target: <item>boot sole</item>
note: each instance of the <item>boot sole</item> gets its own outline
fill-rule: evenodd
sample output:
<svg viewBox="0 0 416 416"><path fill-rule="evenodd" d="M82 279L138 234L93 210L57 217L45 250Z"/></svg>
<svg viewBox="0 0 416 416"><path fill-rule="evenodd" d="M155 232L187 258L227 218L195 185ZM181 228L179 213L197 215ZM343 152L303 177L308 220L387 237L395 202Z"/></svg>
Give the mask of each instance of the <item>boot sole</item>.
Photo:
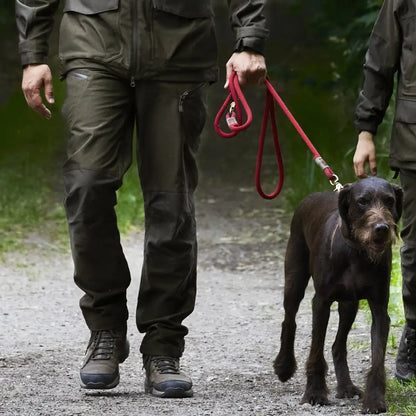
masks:
<svg viewBox="0 0 416 416"><path fill-rule="evenodd" d="M115 380L110 383L108 383L97 381L85 381L81 379L81 387L85 389L93 389L97 390L98 389L106 390L115 388L119 383L121 377L117 376Z"/></svg>
<svg viewBox="0 0 416 416"><path fill-rule="evenodd" d="M154 388L152 387L154 386L148 386L145 382L145 393L161 398L188 398L193 396L193 391L192 389L188 390L185 390L181 388L169 388L164 391L160 391Z"/></svg>

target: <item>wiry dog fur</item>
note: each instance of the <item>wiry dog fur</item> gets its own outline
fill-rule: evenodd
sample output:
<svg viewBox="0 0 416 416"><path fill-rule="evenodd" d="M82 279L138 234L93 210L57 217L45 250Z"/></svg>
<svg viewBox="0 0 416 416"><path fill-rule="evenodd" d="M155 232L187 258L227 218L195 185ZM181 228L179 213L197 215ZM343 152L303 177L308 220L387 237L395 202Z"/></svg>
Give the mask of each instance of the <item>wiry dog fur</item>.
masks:
<svg viewBox="0 0 416 416"><path fill-rule="evenodd" d="M315 289L313 304L312 343L306 366L307 382L301 403L328 404L328 392L325 379L327 366L324 356L324 344L331 304L338 301L339 325L332 351L337 381L337 398L363 396L363 413L378 413L386 411L385 398L385 377L384 360L390 320L387 312L391 266L391 248L397 234L397 224L402 210L402 192L399 187L379 178L371 177L346 186L339 194L327 192L313 194L304 199L297 208L291 223L291 231L286 252L284 302L285 315L282 327L280 351L274 363L275 371L281 381L286 381L296 372L296 360L294 354L294 343L296 326L295 317L309 280L312 275ZM371 343L372 359L364 394L352 383L347 362L346 340L357 313L359 299L367 299L372 313Z"/></svg>

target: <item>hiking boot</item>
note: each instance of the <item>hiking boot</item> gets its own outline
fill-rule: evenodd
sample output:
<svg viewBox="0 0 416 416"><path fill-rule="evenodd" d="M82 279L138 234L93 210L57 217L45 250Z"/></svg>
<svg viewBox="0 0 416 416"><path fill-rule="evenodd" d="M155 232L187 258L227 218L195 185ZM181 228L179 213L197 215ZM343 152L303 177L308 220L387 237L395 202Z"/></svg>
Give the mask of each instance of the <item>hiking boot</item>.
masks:
<svg viewBox="0 0 416 416"><path fill-rule="evenodd" d="M177 358L162 356L143 356L143 362L146 373L145 386L145 392L161 398L175 398L192 397L193 393L192 388L192 380L181 371L179 365L179 359Z"/></svg>
<svg viewBox="0 0 416 416"><path fill-rule="evenodd" d="M119 364L125 361L129 354L129 344L124 331L103 330L101 331L92 331L84 360L80 371L81 387L88 389L110 389L116 387L119 382Z"/></svg>
<svg viewBox="0 0 416 416"><path fill-rule="evenodd" d="M412 328L408 327L407 323L405 323L403 330L401 339L396 359L396 366L395 375L397 379L401 382L408 382L412 379L416 379L416 330Z"/></svg>

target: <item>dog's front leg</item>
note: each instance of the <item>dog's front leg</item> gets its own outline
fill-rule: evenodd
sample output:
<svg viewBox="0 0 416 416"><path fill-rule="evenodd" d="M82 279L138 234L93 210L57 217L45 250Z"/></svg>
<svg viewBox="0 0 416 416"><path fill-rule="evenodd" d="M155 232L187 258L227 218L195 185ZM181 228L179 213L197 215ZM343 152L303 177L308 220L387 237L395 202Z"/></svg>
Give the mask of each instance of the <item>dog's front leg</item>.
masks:
<svg viewBox="0 0 416 416"><path fill-rule="evenodd" d="M385 354L389 328L390 319L387 312L387 302L380 303L369 300L369 304L372 314L371 342L372 358L371 368L368 375L366 389L363 400L363 413L379 413L386 412L385 396L386 384L386 379L384 363L385 361Z"/></svg>
<svg viewBox="0 0 416 416"><path fill-rule="evenodd" d="M352 383L347 360L347 351L346 346L348 334L355 319L358 310L359 302L354 300L355 301L340 301L338 306L339 318L338 332L334 343L332 347L332 351L333 359L337 381L337 398L351 398L355 396L362 397L362 391Z"/></svg>
<svg viewBox="0 0 416 416"><path fill-rule="evenodd" d="M317 404L322 405L328 404L328 391L325 380L327 369L327 364L324 357L324 346L325 338L330 312L330 303L321 299L315 294L312 304L313 310L312 337L312 342L309 356L306 367L307 379L306 389L303 397L300 403L309 403L313 405Z"/></svg>

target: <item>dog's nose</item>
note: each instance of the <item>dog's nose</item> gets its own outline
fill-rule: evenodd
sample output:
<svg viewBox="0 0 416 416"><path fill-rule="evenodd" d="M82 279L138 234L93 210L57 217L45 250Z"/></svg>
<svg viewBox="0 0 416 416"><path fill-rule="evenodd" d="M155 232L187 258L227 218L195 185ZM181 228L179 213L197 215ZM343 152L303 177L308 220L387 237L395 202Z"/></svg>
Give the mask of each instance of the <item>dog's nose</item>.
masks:
<svg viewBox="0 0 416 416"><path fill-rule="evenodd" d="M384 236L389 233L390 228L387 224L383 223L379 223L375 225L375 231L376 235L380 237Z"/></svg>

